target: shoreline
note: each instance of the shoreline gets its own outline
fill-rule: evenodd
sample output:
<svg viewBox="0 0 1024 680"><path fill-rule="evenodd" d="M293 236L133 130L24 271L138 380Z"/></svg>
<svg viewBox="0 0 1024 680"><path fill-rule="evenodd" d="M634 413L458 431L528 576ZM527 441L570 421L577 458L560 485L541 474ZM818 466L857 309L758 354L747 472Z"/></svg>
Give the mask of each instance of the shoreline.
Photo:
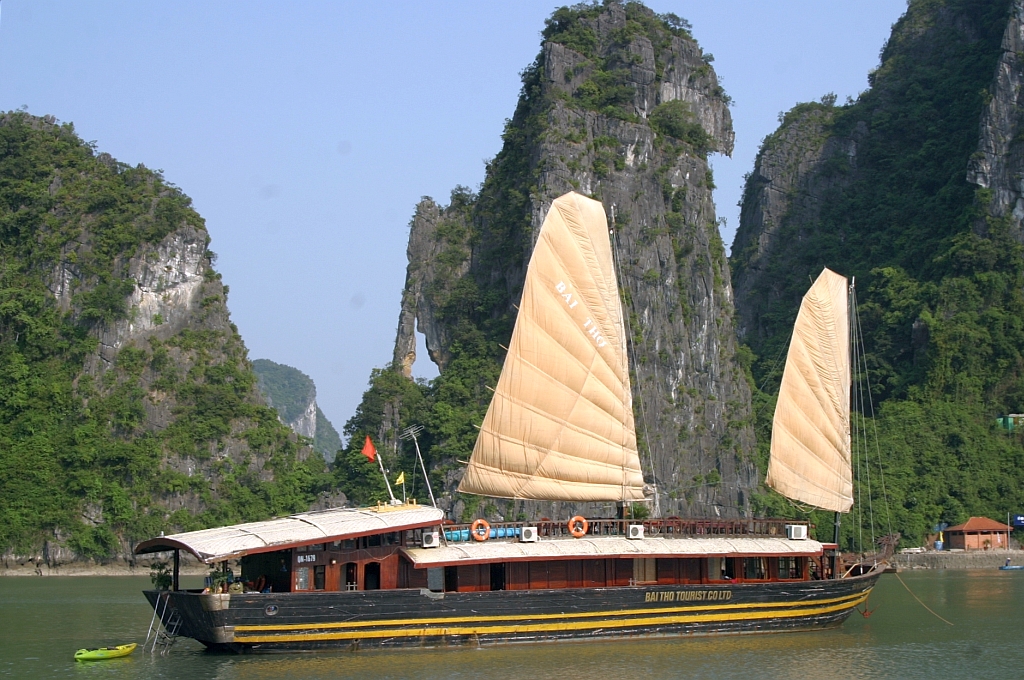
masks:
<svg viewBox="0 0 1024 680"><path fill-rule="evenodd" d="M1024 550L997 550L955 551L930 551L913 554L898 554L893 557L892 564L901 570L938 569L996 569L1006 563L1007 558L1011 559L1009 564L1016 566L1024 566Z"/></svg>
<svg viewBox="0 0 1024 680"><path fill-rule="evenodd" d="M122 560L112 560L108 563L99 563L92 561L82 561L63 564L50 565L41 560L26 560L22 562L11 560L0 560L0 577L56 577L79 576L133 576L146 577L150 576L154 563L161 561L156 559L144 559L132 563ZM213 567L199 562L190 555L182 554L179 570L179 576L207 576Z"/></svg>

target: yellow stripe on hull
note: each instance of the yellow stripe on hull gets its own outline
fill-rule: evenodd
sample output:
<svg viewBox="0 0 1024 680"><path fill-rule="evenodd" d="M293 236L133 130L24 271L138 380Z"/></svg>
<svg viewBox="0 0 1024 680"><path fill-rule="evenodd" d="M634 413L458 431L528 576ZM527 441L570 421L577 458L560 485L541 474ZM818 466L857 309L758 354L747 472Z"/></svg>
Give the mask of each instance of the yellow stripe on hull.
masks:
<svg viewBox="0 0 1024 680"><path fill-rule="evenodd" d="M560 614L508 615L453 617L335 622L312 624L250 625L236 625L234 631L239 632L255 632L339 629L390 626L424 625L454 623L473 623L511 621L526 619L537 620L568 619L678 613L683 612L800 607L829 604L852 600L862 596L863 592L833 598L784 602L756 603L745 603L680 607L649 608L623 611L606 611Z"/></svg>
<svg viewBox="0 0 1024 680"><path fill-rule="evenodd" d="M836 604L766 611L734 611L738 608L753 609L756 605L725 605L715 608L719 613L664 615L681 611L693 611L710 607L676 608L661 610L635 610L617 615L624 616L655 612L663 615L586 621L565 620L577 615L541 615L548 618L557 617L563 620L545 623L481 626L450 626L354 630L330 633L312 633L292 635L236 635L242 627L236 627L234 642L243 644L313 642L373 638L511 634L577 631L592 629L625 628L635 626L646 626L797 618L831 613L856 607L867 599L870 590L850 596L831 599ZM506 617L481 617L468 620L474 621L499 620ZM323 630L333 624L310 625L309 627ZM512 618L540 619L541 616L521 616ZM768 607L785 607L788 603L777 603ZM365 625L392 625L381 621ZM814 604L830 602L822 599ZM459 617L462 622L468 617ZM614 614L606 611L605 616ZM258 628L250 625L247 629Z"/></svg>

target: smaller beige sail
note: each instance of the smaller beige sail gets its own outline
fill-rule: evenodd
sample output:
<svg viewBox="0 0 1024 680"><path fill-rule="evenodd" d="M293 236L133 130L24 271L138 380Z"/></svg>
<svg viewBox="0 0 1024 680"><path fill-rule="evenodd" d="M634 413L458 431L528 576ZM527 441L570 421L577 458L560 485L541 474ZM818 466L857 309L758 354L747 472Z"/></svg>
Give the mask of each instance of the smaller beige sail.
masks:
<svg viewBox="0 0 1024 680"><path fill-rule="evenodd" d="M625 330L605 213L601 203L572 192L555 200L545 219L529 263L520 308L505 362L459 491L496 497L542 500L591 501L643 500L643 481L638 457L627 359Z"/></svg>
<svg viewBox="0 0 1024 680"><path fill-rule="evenodd" d="M850 432L850 384L848 282L846 278L825 268L803 299L795 325L774 416L767 484L789 498L818 508L840 512L848 512L853 502Z"/></svg>

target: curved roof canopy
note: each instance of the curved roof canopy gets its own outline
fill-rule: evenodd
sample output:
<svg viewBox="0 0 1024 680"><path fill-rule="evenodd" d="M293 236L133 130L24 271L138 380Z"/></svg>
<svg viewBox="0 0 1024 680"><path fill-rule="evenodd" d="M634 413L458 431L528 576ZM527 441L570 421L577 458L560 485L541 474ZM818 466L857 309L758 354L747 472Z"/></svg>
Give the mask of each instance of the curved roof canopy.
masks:
<svg viewBox="0 0 1024 680"><path fill-rule="evenodd" d="M823 549L822 543L812 540L794 541L778 538L651 538L641 541L632 540L622 537L590 537L581 539L557 539L531 543L488 541L479 543L453 544L432 549L418 548L403 548L402 552L411 560L416 568L503 561L555 560L562 559L641 558L674 557L691 558L722 556L819 556Z"/></svg>
<svg viewBox="0 0 1024 680"><path fill-rule="evenodd" d="M158 537L141 542L133 549L136 555L180 549L195 555L200 561L209 564L250 554L278 551L293 547L353 538L386 532L420 528L438 525L443 518L443 512L437 508L412 505L395 506L382 506L375 508L341 508L299 514L277 519L202 530Z"/></svg>

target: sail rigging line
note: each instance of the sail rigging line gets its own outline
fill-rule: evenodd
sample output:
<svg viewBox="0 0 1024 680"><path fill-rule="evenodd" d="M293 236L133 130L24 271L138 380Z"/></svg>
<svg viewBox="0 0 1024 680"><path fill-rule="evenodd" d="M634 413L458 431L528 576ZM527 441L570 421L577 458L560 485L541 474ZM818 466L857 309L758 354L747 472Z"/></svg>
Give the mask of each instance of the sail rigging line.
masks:
<svg viewBox="0 0 1024 680"><path fill-rule="evenodd" d="M859 331L858 324L860 319L856 316L855 297L855 286L851 283L850 290L851 330L851 363L855 374L860 368L860 358L863 353L863 342L858 343ZM865 464L864 469L864 476L858 485L858 491L864 483L867 487L868 518L872 550L876 544L875 521L873 509L873 496L870 464ZM863 417L863 384L862 380L856 380L855 385L859 407L857 419L858 423ZM854 442L858 450L862 449L866 446L863 440L859 439ZM859 458L866 460L866 451L861 450ZM863 519L860 529L863 531ZM858 474L860 469L858 465Z"/></svg>
<svg viewBox="0 0 1024 680"><path fill-rule="evenodd" d="M816 510L815 506L805 505L797 502L787 496L783 495L782 497L792 506L802 513L808 515Z"/></svg>
<svg viewBox="0 0 1024 680"><path fill-rule="evenodd" d="M848 290L848 313L850 330L848 339L851 365L851 398L850 419L852 444L851 449L851 455L855 460L855 470L857 499L856 503L857 513L857 548L862 555L864 552L863 529L863 490L861 486L863 454L860 447L861 413L862 397L859 382L856 378L855 358L857 350L856 335L854 327L855 321L852 301L854 288L854 284L852 280Z"/></svg>
<svg viewBox="0 0 1024 680"><path fill-rule="evenodd" d="M862 438L861 432L862 428L862 395L860 391L858 381L858 388L854 393L858 399L856 404L858 416L851 418L853 429L853 439L855 443L853 454L856 460L857 496L856 504L858 537L858 551L864 554L863 529L863 485L859 483L863 476L863 463L864 453L861 446ZM851 413L855 412L851 408Z"/></svg>
<svg viewBox="0 0 1024 680"><path fill-rule="evenodd" d="M789 343L786 343L781 347L773 365L769 372L765 376L764 380L758 390L763 393L768 381L774 374L782 360L783 355L789 347ZM766 401L754 414L755 419L763 410L767 404Z"/></svg>
<svg viewBox="0 0 1024 680"><path fill-rule="evenodd" d="M645 407L645 400L642 394L638 394L641 419L644 432L644 439L648 454L648 461L651 471L652 485L654 493L655 517L661 517L660 501L657 480L657 469L654 458L654 454L649 433ZM619 302L622 307L621 295L624 279L619 248L619 234L616 227L615 204L611 204L610 208L611 218L611 242L612 258L616 269L616 273L619 283ZM630 309L628 314L623 312L622 318L626 331L626 346L630 362L636 371L638 392L640 392L640 375L634 347L631 322L630 318L635 309ZM630 300L635 305L631 295ZM627 369L626 375L630 374Z"/></svg>
<svg viewBox="0 0 1024 680"><path fill-rule="evenodd" d="M863 329L860 321L859 308L856 297L856 291L854 291L853 307L857 318L857 329L861 348L860 359L863 369L864 378L867 388L868 402L872 426L873 437L878 465L886 519L888 535L894 536L889 503L886 490L878 436L877 424L874 411L873 398L864 348Z"/></svg>

